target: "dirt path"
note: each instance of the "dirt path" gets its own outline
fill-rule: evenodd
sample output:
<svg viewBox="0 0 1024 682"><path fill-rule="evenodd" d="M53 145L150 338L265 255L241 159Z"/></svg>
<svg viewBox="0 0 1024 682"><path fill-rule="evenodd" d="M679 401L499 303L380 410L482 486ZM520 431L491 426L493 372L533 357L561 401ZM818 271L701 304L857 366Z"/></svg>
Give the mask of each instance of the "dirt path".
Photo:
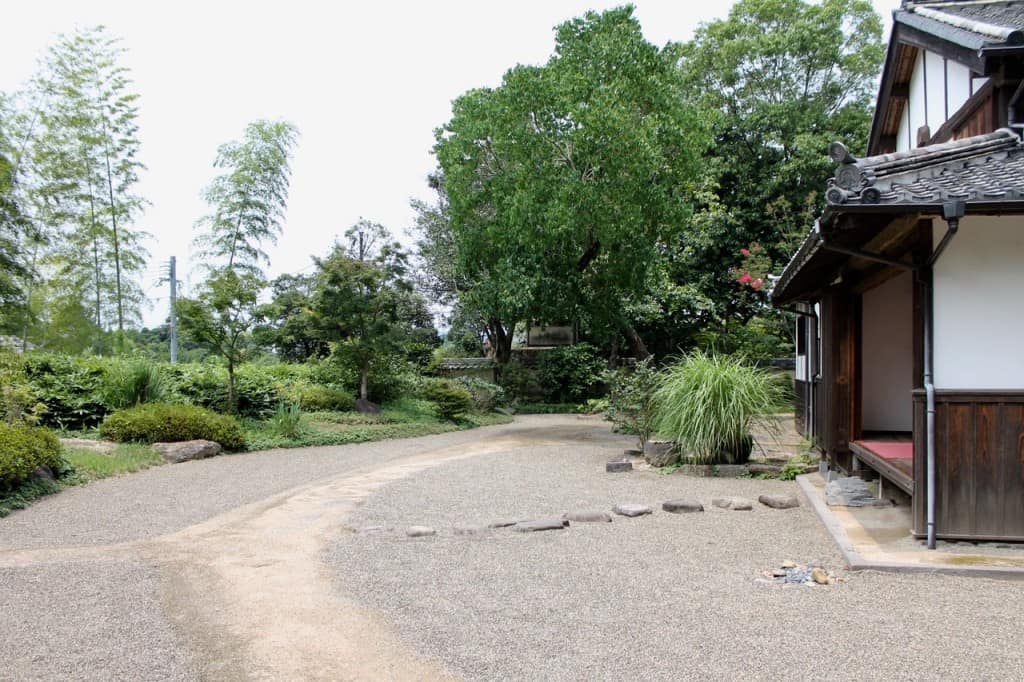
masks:
<svg viewBox="0 0 1024 682"><path fill-rule="evenodd" d="M0 570L30 575L51 565L65 567L116 562L155 568L161 576L159 593L150 608L154 620L171 624L180 644L190 652L187 664L167 673L173 677L230 680L255 679L445 679L449 675L435 663L423 660L397 637L384 619L339 592L323 562L324 551L340 534L354 532L345 525L351 513L383 486L436 466L465 458L500 453L523 447L557 443L576 437L581 428L575 419L545 419L540 429L535 418L516 425L438 440L437 446L372 467L293 489L238 508L175 532L149 539L85 546L64 545L34 548L0 547ZM13 672L12 680L48 677L46 668L21 656L30 669ZM107 676L104 670L77 670L76 675L94 678ZM0 618L25 614L4 613L4 601L0 599ZM0 645L0 655L10 662L11 658ZM146 607L127 604L130 609Z"/></svg>

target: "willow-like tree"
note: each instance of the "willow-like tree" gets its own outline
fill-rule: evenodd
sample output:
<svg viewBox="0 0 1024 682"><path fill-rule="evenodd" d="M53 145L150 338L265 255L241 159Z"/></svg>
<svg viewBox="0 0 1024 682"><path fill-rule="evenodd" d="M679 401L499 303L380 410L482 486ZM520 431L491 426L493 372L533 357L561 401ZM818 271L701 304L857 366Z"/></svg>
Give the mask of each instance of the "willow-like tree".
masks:
<svg viewBox="0 0 1024 682"><path fill-rule="evenodd" d="M67 281L67 289L89 291L96 330L108 329L114 319L120 341L126 324L139 319L144 296L138 280L148 255L141 244L147 235L134 227L146 202L135 191L140 171L137 96L132 90L128 69L120 64L125 49L100 26L62 36L45 56L41 70L32 83L31 171L33 205L36 221L58 228L60 238L52 240L56 247L48 256L49 274Z"/></svg>
<svg viewBox="0 0 1024 682"><path fill-rule="evenodd" d="M289 122L258 120L247 125L242 141L230 141L218 148L214 166L223 170L202 193L212 211L197 222L196 228L201 231L195 241L200 254L206 258L209 266L243 270L262 274L262 267L270 262L264 247L268 243L275 243L281 234L289 187L291 154L298 138L297 128Z"/></svg>

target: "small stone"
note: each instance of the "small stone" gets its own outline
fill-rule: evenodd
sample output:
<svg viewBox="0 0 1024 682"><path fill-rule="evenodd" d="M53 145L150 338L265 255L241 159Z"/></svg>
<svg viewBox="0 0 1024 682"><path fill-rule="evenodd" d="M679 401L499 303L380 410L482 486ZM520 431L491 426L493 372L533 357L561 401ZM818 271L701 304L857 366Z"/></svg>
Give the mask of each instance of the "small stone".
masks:
<svg viewBox="0 0 1024 682"><path fill-rule="evenodd" d="M653 511L651 507L645 505L635 504L619 504L614 507L612 511L616 514L628 517L639 517L639 516L652 514Z"/></svg>
<svg viewBox="0 0 1024 682"><path fill-rule="evenodd" d="M823 585L829 584L829 577L827 573L824 569L819 567L814 567L811 572L811 577L815 583Z"/></svg>
<svg viewBox="0 0 1024 682"><path fill-rule="evenodd" d="M563 519L572 522L612 522L612 517L607 512L595 510L587 510L585 511L569 512L563 515Z"/></svg>
<svg viewBox="0 0 1024 682"><path fill-rule="evenodd" d="M770 495L767 494L759 496L758 501L766 506L777 509L784 509L795 508L800 506L798 499L792 495Z"/></svg>
<svg viewBox="0 0 1024 682"><path fill-rule="evenodd" d="M455 535L462 536L474 535L482 533L485 529L484 527L465 524L461 524L454 526L453 531Z"/></svg>
<svg viewBox="0 0 1024 682"><path fill-rule="evenodd" d="M527 521L516 523L512 528L513 531L520 532L534 532L550 530L561 530L570 525L569 521L564 519L549 519L533 521Z"/></svg>
<svg viewBox="0 0 1024 682"><path fill-rule="evenodd" d="M359 532L361 534L373 534L387 532L392 529L382 525L376 525L374 526L368 526L360 529Z"/></svg>
<svg viewBox="0 0 1024 682"><path fill-rule="evenodd" d="M722 497L713 499L712 503L715 507L740 511L748 511L752 510L753 506L751 501L740 497Z"/></svg>
<svg viewBox="0 0 1024 682"><path fill-rule="evenodd" d="M513 519L506 519L493 522L488 524L488 528L494 529L514 526L520 521Z"/></svg>
<svg viewBox="0 0 1024 682"><path fill-rule="evenodd" d="M789 560L781 562L780 566L785 569L791 569L797 566L796 562Z"/></svg>
<svg viewBox="0 0 1024 682"><path fill-rule="evenodd" d="M704 512L704 507L699 501L688 499L677 499L664 502L661 508L667 512L680 514L681 513Z"/></svg>
<svg viewBox="0 0 1024 682"><path fill-rule="evenodd" d="M614 460L606 462L606 473L618 473L633 471L633 465L631 461Z"/></svg>
<svg viewBox="0 0 1024 682"><path fill-rule="evenodd" d="M780 568L778 569L773 569L771 572L772 577L780 578L778 577L784 577L788 574L786 570Z"/></svg>
<svg viewBox="0 0 1024 682"><path fill-rule="evenodd" d="M406 529L406 535L413 538L420 537L426 537L436 535L436 530L430 527L424 526L411 526Z"/></svg>

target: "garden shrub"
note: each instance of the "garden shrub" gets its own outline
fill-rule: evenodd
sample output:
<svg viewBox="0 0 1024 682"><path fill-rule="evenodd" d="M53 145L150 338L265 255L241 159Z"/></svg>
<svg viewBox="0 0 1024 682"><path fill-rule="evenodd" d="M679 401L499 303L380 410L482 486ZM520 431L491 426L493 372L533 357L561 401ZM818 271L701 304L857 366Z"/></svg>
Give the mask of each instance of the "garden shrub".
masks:
<svg viewBox="0 0 1024 682"><path fill-rule="evenodd" d="M426 398L435 404L439 418L450 421L455 421L460 415L464 415L471 409L472 401L470 393L463 388L455 386L446 381L438 381L428 384L425 393Z"/></svg>
<svg viewBox="0 0 1024 682"><path fill-rule="evenodd" d="M546 400L554 402L583 402L588 398L596 396L599 392L607 363L598 355L598 350L590 344L582 343L575 345L556 348L541 354L538 371L538 378L543 389Z"/></svg>
<svg viewBox="0 0 1024 682"><path fill-rule="evenodd" d="M294 439L301 433L302 427L302 410L298 403L287 403L282 401L278 406L274 414L270 420L271 429L275 435L286 438Z"/></svg>
<svg viewBox="0 0 1024 682"><path fill-rule="evenodd" d="M631 367L620 368L606 373L606 381L609 387L608 405L605 411L607 419L613 423L620 432L637 435L641 449L650 438L655 411L654 394L658 384L659 376L652 358L648 358Z"/></svg>
<svg viewBox="0 0 1024 682"><path fill-rule="evenodd" d="M540 383L537 372L515 360L500 368L499 385L505 390L506 394L517 400L536 401L543 399L545 393Z"/></svg>
<svg viewBox="0 0 1024 682"><path fill-rule="evenodd" d="M351 392L335 387L312 384L310 385L302 385L292 389L288 393L289 398L298 404L302 410L311 412L322 411L329 411L346 412L354 409L355 399Z"/></svg>
<svg viewBox="0 0 1024 682"><path fill-rule="evenodd" d="M165 400L168 393L166 380L157 365L143 360L132 360L128 361L111 361L104 382L104 402L109 409L119 409L149 402L159 402Z"/></svg>
<svg viewBox="0 0 1024 682"><path fill-rule="evenodd" d="M60 443L55 435L45 428L33 427L26 424L11 424L0 422L0 489L10 489L23 481L40 466L46 466L59 471L62 467Z"/></svg>
<svg viewBox="0 0 1024 682"><path fill-rule="evenodd" d="M147 403L115 412L107 416L100 426L100 433L102 437L119 442L170 442L200 439L215 441L227 450L238 450L244 448L245 440L241 427L236 419L193 405L176 405L164 403Z"/></svg>
<svg viewBox="0 0 1024 682"><path fill-rule="evenodd" d="M24 372L36 400L47 408L41 418L44 425L67 429L78 429L91 427L98 423L108 411L104 396L106 372L103 359L83 359L51 354L27 355L24 360Z"/></svg>
<svg viewBox="0 0 1024 682"><path fill-rule="evenodd" d="M477 377L458 377L453 379L452 383L466 390L470 395L473 409L479 412L491 412L497 407L506 405L508 401L506 392L501 386Z"/></svg>

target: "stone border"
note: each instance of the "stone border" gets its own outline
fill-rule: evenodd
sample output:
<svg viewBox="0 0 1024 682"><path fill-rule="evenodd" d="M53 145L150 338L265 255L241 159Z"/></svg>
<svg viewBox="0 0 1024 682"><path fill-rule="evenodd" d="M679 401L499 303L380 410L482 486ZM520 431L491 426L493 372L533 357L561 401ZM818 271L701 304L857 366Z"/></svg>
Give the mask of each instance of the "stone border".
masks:
<svg viewBox="0 0 1024 682"><path fill-rule="evenodd" d="M872 570L897 573L927 573L1010 580L1024 580L1024 568L987 566L968 566L928 565L896 560L888 561L866 559L859 553L849 537L844 526L828 507L818 488L809 479L814 474L796 476L796 482L841 552L849 570L853 571Z"/></svg>

